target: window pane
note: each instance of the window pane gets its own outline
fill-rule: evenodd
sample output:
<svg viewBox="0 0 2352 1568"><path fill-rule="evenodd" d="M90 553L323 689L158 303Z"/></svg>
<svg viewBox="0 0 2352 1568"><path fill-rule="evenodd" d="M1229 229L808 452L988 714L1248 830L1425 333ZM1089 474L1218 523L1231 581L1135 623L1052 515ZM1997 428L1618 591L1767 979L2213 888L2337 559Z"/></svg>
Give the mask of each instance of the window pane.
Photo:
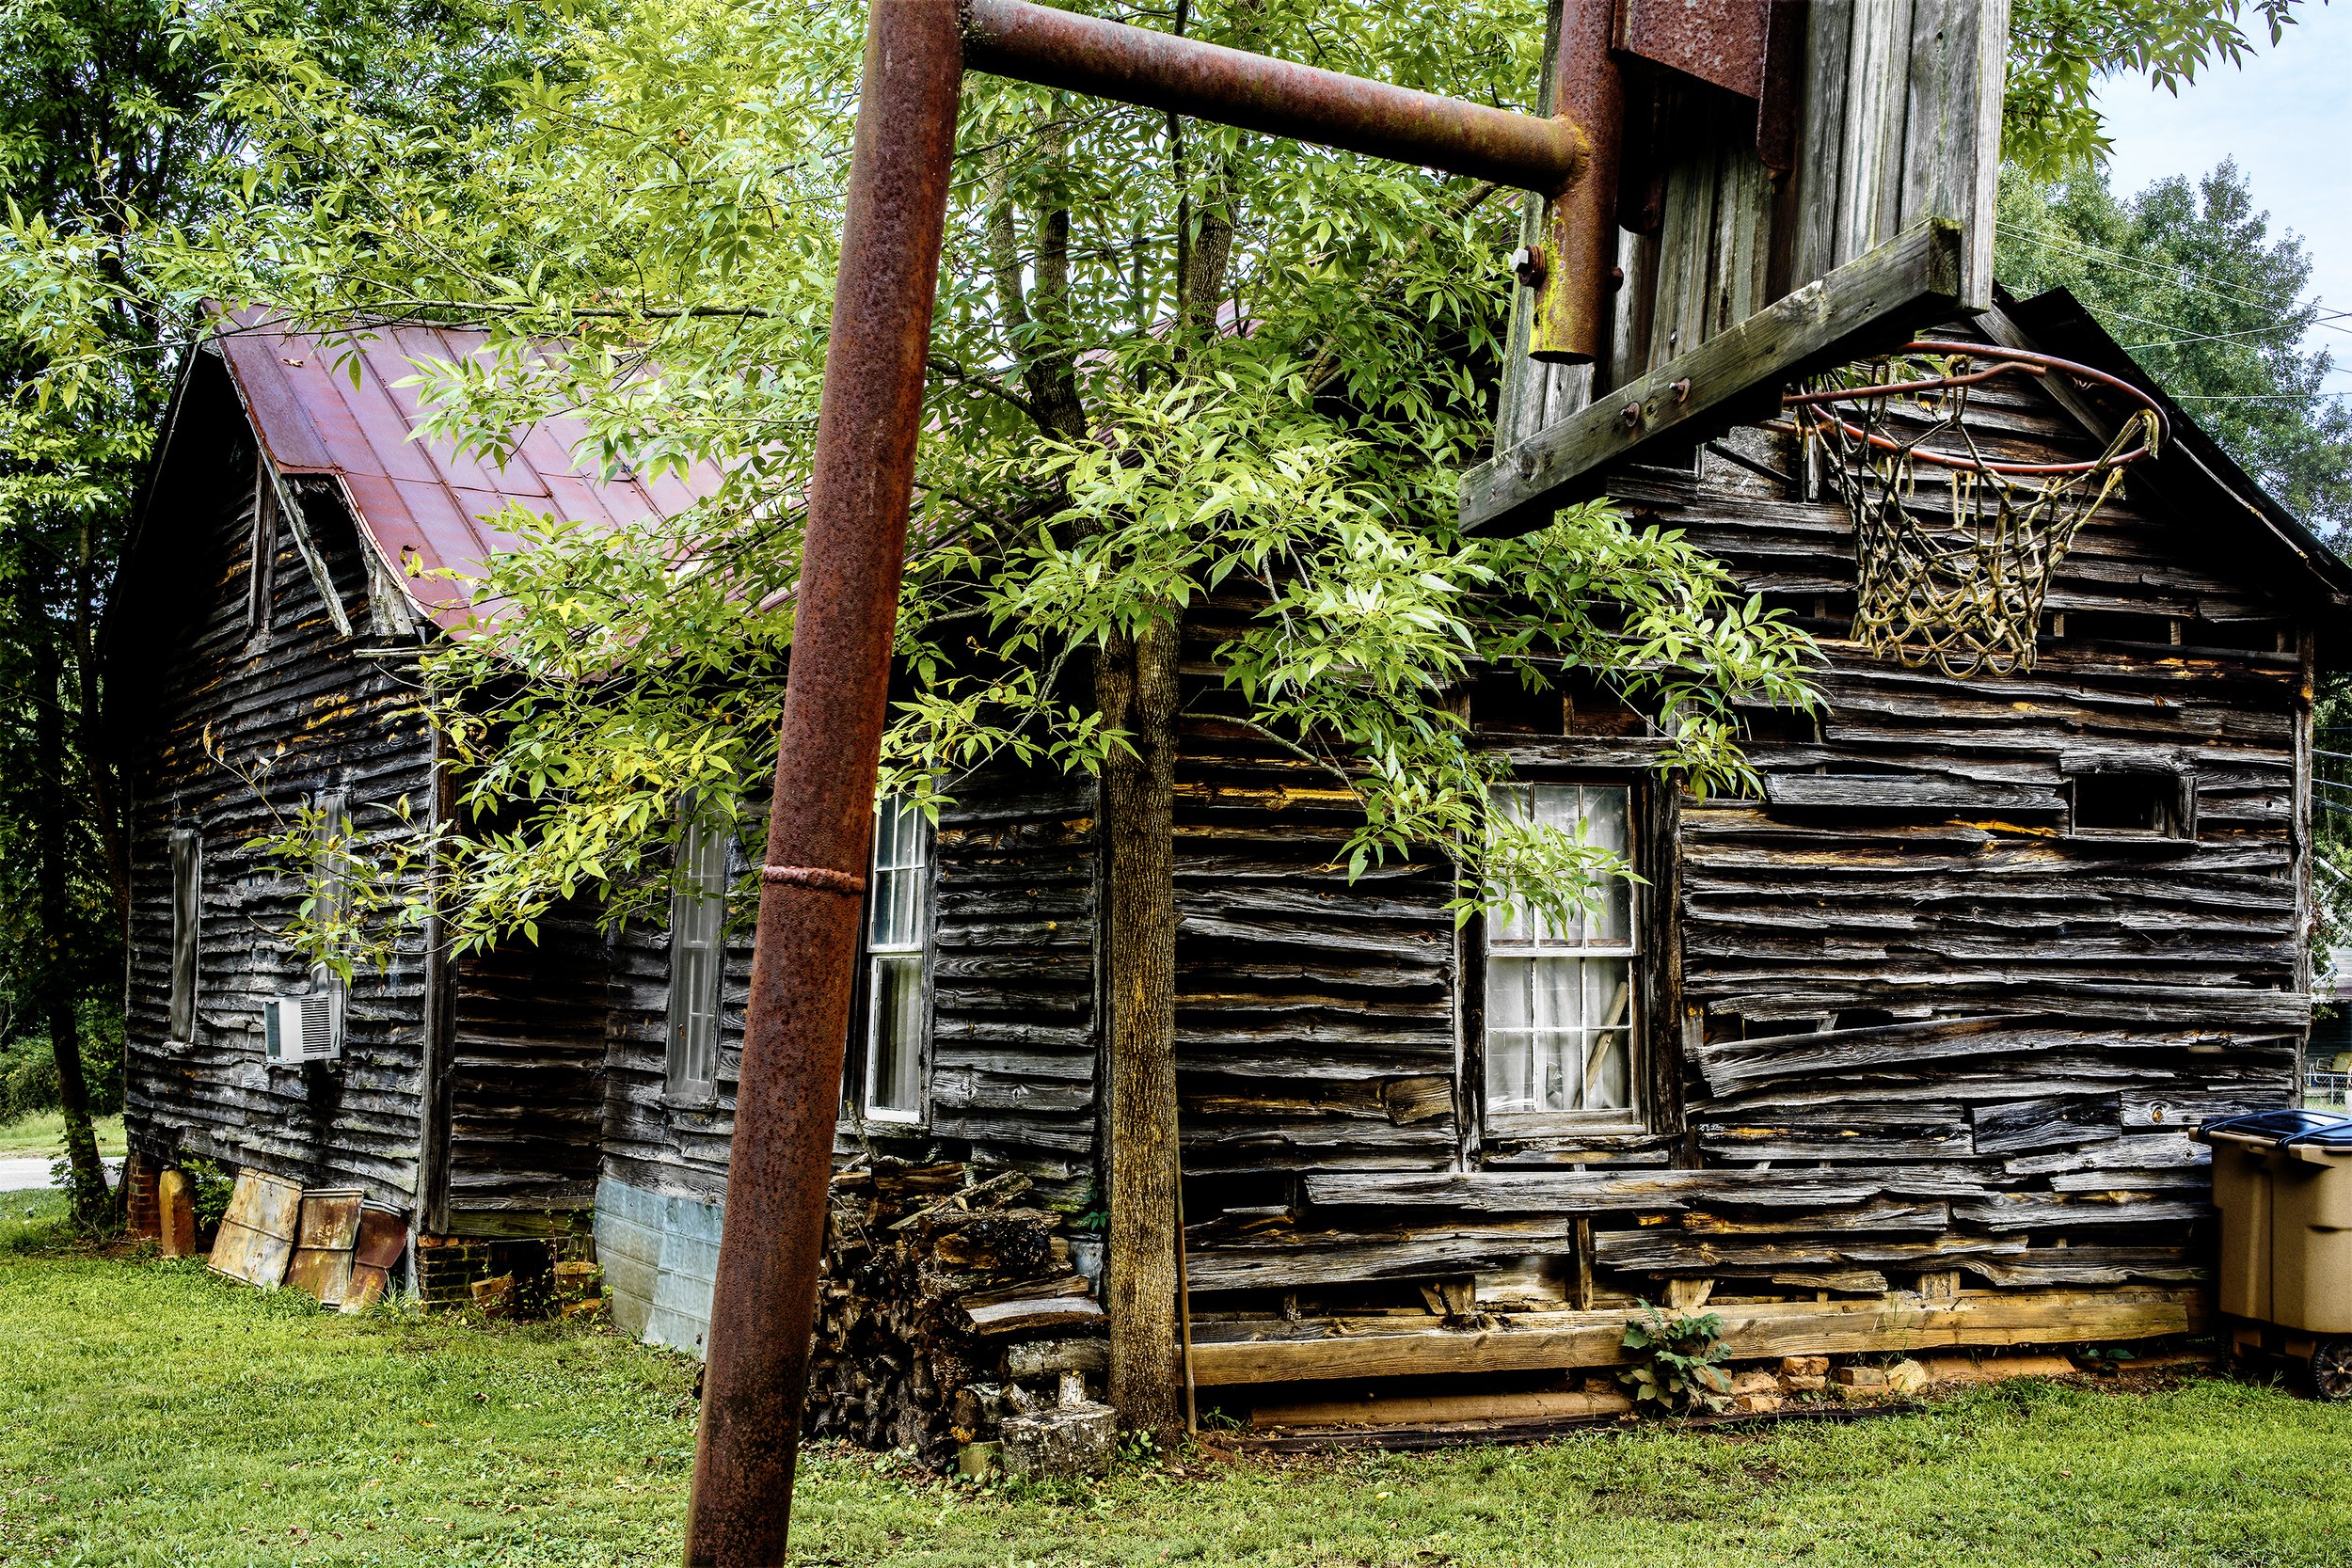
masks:
<svg viewBox="0 0 2352 1568"><path fill-rule="evenodd" d="M923 905L928 880L926 824L919 812L894 798L883 801L878 809L873 876L869 882L869 947L877 951L918 949L923 938Z"/></svg>
<svg viewBox="0 0 2352 1568"><path fill-rule="evenodd" d="M1582 959L1585 1032L1581 1079L1583 1086L1582 1109L1628 1108L1633 1105L1630 1052L1631 994L1629 964L1624 959Z"/></svg>
<svg viewBox="0 0 2352 1568"><path fill-rule="evenodd" d="M1627 959L1502 956L1487 960L1486 1034L1486 1105L1492 1112L1558 1112L1632 1109L1636 1103L1632 1058L1632 972Z"/></svg>
<svg viewBox="0 0 2352 1568"><path fill-rule="evenodd" d="M922 983L923 966L920 955L889 955L876 957L870 962L869 1108L874 1113L916 1117L922 1112L921 1068L923 1008Z"/></svg>
<svg viewBox="0 0 2352 1568"><path fill-rule="evenodd" d="M1621 786L1596 786L1581 790L1586 842L1623 860L1629 859L1629 791ZM1597 891L1601 903L1589 926L1587 941L1590 945L1625 945L1631 941L1631 885L1620 877L1612 877Z"/></svg>
<svg viewBox="0 0 2352 1568"><path fill-rule="evenodd" d="M1487 1101L1491 1110L1539 1111L1575 1108L1578 1076L1581 1071L1580 963L1575 959L1499 958L1488 963L1486 1035Z"/></svg>
<svg viewBox="0 0 2352 1568"><path fill-rule="evenodd" d="M172 885L171 987L167 1025L172 1039L184 1042L193 1040L200 902L200 847L194 829L173 829L170 837Z"/></svg>

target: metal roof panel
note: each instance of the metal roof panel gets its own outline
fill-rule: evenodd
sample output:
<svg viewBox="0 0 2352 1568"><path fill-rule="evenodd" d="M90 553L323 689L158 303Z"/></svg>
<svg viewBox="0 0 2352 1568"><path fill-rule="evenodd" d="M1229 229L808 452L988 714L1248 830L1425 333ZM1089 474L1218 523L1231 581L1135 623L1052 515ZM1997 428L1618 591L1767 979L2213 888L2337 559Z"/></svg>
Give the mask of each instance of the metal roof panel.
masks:
<svg viewBox="0 0 2352 1568"><path fill-rule="evenodd" d="M520 546L516 536L482 521L518 500L533 511L592 527L629 527L655 516L673 515L715 492L723 478L713 465L697 463L684 483L669 477L651 487L636 476L602 480L576 450L588 432L577 416L551 417L517 433L515 451L500 465L416 434L426 413L421 388L396 385L414 374L419 358L462 359L482 351L486 334L458 327L381 326L325 345L310 335L273 327L273 312L250 309L225 314L216 341L265 451L281 473L328 475L339 479L358 521L388 562L403 564L416 557L424 570L478 574L490 555ZM418 608L452 633L462 631L474 618L462 582L402 575L402 584ZM353 352L358 356L358 385L339 361Z"/></svg>

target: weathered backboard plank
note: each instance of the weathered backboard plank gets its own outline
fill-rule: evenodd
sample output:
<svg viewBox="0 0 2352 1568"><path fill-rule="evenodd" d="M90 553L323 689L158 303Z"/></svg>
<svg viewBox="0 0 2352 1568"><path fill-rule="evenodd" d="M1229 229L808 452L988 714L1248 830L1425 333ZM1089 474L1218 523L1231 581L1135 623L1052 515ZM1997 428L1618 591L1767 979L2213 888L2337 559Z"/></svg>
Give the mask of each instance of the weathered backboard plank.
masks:
<svg viewBox="0 0 2352 1568"><path fill-rule="evenodd" d="M1954 312L1962 297L1965 241L1957 224L1932 218L1745 319L1687 355L1553 422L1465 476L1460 501L1464 522L1495 531L1522 532L1546 525L1578 480L1667 436L1753 415L1760 388L1769 398L1781 379L1825 368L1851 355L1853 347Z"/></svg>
<svg viewBox="0 0 2352 1568"><path fill-rule="evenodd" d="M1773 358L1780 327L1749 334L1741 354L1703 362L1711 375L1743 378L1735 385L1704 386L1696 354L1804 287L1836 276L1871 293L1857 309L1814 305L1799 316L1863 322L1853 341L1803 349L1812 366L1888 346L1924 324L1991 306L1993 222L2010 0L1757 0L1774 8L1773 25L1803 25L1793 169L1775 179L1757 155L1756 103L1656 65L1629 61L1626 140L1657 171L1649 189L1620 200L1620 272L1608 356L1589 366L1543 365L1525 356L1531 293L1521 289L1515 309L1497 428L1497 458L1463 490L1464 526L1536 527L1545 499L1500 476L1539 469L1557 489L1555 507L1602 487L1593 466L1632 460L1661 445L1682 448L1712 432L1696 416L1751 407L1740 393L1775 394L1797 372L1794 361ZM1887 268L1841 271L1934 217L1958 235L1957 274L1907 303L1886 298ZM1694 384L1678 418L1641 421L1621 440L1567 439L1551 432L1586 404L1654 380ZM1512 451L1544 435L1544 454L1531 466ZM1525 235L1534 241L1540 203L1531 201Z"/></svg>

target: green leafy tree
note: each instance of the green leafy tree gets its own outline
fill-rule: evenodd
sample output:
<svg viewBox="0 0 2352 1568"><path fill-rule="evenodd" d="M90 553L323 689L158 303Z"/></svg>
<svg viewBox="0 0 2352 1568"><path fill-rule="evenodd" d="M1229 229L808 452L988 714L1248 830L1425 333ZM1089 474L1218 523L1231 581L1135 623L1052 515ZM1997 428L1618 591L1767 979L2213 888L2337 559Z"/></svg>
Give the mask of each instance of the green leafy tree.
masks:
<svg viewBox="0 0 2352 1568"><path fill-rule="evenodd" d="M246 33L299 16L314 32L298 70L339 82L379 125L420 139L436 124L479 117L505 101L489 87L532 63L527 36L491 0L341 0L230 11L171 0L0 0L0 745L18 748L0 778L0 834L26 851L8 870L27 882L6 949L8 981L48 1032L79 1216L93 1224L106 1215L109 1195L87 1117L94 1095L82 1055L94 1043L109 1062L120 1030L120 944L129 892L122 798L107 747L98 633L160 417L199 315L196 296L157 287L144 261L158 236L199 224L245 187L246 130L221 97L224 17L239 17ZM119 1085L100 1083L98 1101L118 1099Z"/></svg>
<svg viewBox="0 0 2352 1568"><path fill-rule="evenodd" d="M2004 157L2041 180L2090 167L2104 159L2110 146L2094 96L2106 80L2130 73L2175 94L2202 70L2241 64L2252 48L2246 25L2251 21L2274 46L2282 40L2302 0L2011 0L2010 63L2004 109Z"/></svg>
<svg viewBox="0 0 2352 1568"><path fill-rule="evenodd" d="M2001 190L1996 267L2009 288L2025 294L2060 284L2072 290L2166 389L2240 463L2305 521L2334 537L2352 525L2352 413L2324 388L2333 357L2301 346L2328 314L2304 293L2312 265L2301 242L2291 233L2274 238L2234 163L2225 161L2201 179L2166 178L2126 200L2115 198L2102 170L2082 172L2053 184L2011 175Z"/></svg>

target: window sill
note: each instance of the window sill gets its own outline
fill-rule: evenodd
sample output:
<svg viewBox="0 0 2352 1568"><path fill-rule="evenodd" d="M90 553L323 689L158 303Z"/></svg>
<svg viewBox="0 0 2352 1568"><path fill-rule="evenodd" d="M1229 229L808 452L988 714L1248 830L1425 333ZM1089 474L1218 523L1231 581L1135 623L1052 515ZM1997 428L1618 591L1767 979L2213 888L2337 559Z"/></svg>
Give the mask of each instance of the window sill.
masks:
<svg viewBox="0 0 2352 1568"><path fill-rule="evenodd" d="M1597 1112L1487 1112L1483 1118L1483 1128L1487 1137L1518 1139L1548 1136L1605 1137L1633 1137L1648 1135L1652 1131L1637 1113L1613 1110Z"/></svg>
<svg viewBox="0 0 2352 1568"><path fill-rule="evenodd" d="M930 1130L928 1118L907 1119L884 1117L852 1112L840 1118L839 1126L866 1136L897 1137L929 1137Z"/></svg>
<svg viewBox="0 0 2352 1568"><path fill-rule="evenodd" d="M691 1095L674 1095L665 1092L658 1098L658 1103L664 1111L675 1113L707 1114L720 1110L719 1098L714 1090L707 1093Z"/></svg>

